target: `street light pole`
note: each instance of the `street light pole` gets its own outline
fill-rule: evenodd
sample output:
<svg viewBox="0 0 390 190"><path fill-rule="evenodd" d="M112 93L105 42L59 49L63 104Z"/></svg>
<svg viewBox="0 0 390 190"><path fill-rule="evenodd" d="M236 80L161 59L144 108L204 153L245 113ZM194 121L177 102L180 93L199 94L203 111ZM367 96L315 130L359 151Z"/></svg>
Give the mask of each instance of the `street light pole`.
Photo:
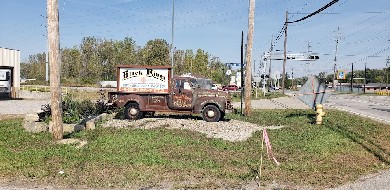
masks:
<svg viewBox="0 0 390 190"><path fill-rule="evenodd" d="M366 89L367 77L367 69L366 64L368 63L365 63L364 74L364 88L363 89L364 93L366 93Z"/></svg>
<svg viewBox="0 0 390 190"><path fill-rule="evenodd" d="M173 77L174 73L174 15L175 13L174 8L174 4L175 0L172 0L172 29L171 33L172 31L171 36L172 34L171 39L172 37L171 41L172 39L171 48L171 68L172 66L171 71L171 77Z"/></svg>
<svg viewBox="0 0 390 190"><path fill-rule="evenodd" d="M339 32L337 33L336 46L335 52L334 65L334 69L333 67L334 73L332 85L332 89L335 90L335 83L334 85L336 78L336 74L337 58L338 49L339 37ZM339 26L338 28L338 32L340 30Z"/></svg>
<svg viewBox="0 0 390 190"><path fill-rule="evenodd" d="M269 61L269 71L268 86L268 92L270 92L271 88L272 81L271 76L271 71L272 67L271 62L272 58L273 46L273 37L272 35L271 42L270 52Z"/></svg>
<svg viewBox="0 0 390 190"><path fill-rule="evenodd" d="M389 57L385 60L387 61L386 64L386 94L388 91L388 73L390 61L390 56L387 56Z"/></svg>
<svg viewBox="0 0 390 190"><path fill-rule="evenodd" d="M351 79L351 88L350 89L352 94L353 92L353 84L354 70L353 64L352 62L352 66Z"/></svg>

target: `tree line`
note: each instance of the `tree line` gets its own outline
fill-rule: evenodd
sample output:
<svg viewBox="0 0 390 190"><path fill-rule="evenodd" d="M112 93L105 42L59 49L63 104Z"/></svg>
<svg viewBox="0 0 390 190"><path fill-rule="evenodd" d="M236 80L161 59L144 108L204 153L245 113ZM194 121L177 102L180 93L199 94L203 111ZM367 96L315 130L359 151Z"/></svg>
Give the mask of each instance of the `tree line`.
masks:
<svg viewBox="0 0 390 190"><path fill-rule="evenodd" d="M95 85L100 81L105 80L116 80L116 65L158 65L171 66L170 44L162 39L156 39L148 41L144 46L139 46L132 38L127 37L122 40L103 39L95 37L84 37L80 45L69 48L62 48L60 52L62 61L61 70L61 83L68 86ZM225 74L228 68L225 64L221 63L218 57L213 56L201 49L195 51L174 49L174 69L175 75L179 75L189 73L200 75L211 79L216 83L227 85L230 79ZM45 71L46 53L39 53L34 55L30 55L27 60L21 63L21 77L26 78L34 78L36 84L45 84ZM388 78L389 71L387 68L379 69L373 69L367 68L365 75L364 70L354 70L354 78L363 78L367 76L366 83L386 83ZM333 79L333 74L328 75L324 72L320 72L317 76L321 82L330 83ZM307 79L307 77L293 79L295 84L303 84ZM350 82L351 73L347 73L345 80L338 80L341 82ZM285 83L286 88L291 88L292 80L286 80ZM290 78L287 72L286 74L286 78ZM363 81L353 81L357 83Z"/></svg>
<svg viewBox="0 0 390 190"><path fill-rule="evenodd" d="M121 65L144 65L155 66L159 65L166 66L171 66L170 44L162 39L156 39L148 41L144 46L139 46L132 38L128 37L122 40L103 39L95 37L84 37L80 45L69 48L63 48L60 50L61 54L61 84L70 86L89 85L94 85L103 80L116 80L116 66ZM175 75L179 75L187 73L197 74L210 79L217 83L228 84L228 79L224 74L227 68L218 58L213 56L201 49L195 51L191 50L184 50L174 49L174 71ZM39 53L34 55L30 55L27 60L21 63L21 77L26 78L36 78L36 83L45 84L45 77L46 53Z"/></svg>

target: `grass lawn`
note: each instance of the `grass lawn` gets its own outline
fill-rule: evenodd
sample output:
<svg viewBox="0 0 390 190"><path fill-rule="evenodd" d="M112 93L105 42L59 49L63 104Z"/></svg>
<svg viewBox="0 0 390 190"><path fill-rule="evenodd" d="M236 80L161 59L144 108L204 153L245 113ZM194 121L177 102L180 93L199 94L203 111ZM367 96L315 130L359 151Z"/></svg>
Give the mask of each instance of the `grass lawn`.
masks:
<svg viewBox="0 0 390 190"><path fill-rule="evenodd" d="M219 139L211 139L200 133L184 130L170 130L163 128L146 130L142 129L126 129L98 128L93 131L84 131L69 135L69 137L87 140L89 144L79 149L72 145L62 145L53 143L49 133L34 134L25 132L21 126L23 120L17 119L0 120L0 179L73 187L148 187L161 183L172 182L175 188L209 188L236 187L254 180L258 173L261 152L261 132L257 132L249 140L242 142L230 142ZM315 188L330 187L355 179L360 175L390 168L390 134L389 125L376 122L340 111L328 110L322 126L312 124L315 112L311 110L255 110L250 118L228 113L227 118L243 120L261 125L281 125L286 127L276 130L268 130L274 153L281 165L277 166L265 156L262 169L261 181L269 183L273 181L290 186L311 186Z"/></svg>
<svg viewBox="0 0 390 190"><path fill-rule="evenodd" d="M251 99L254 100L267 99L271 99L275 98L284 97L288 95L284 95L280 92L266 92L264 96L264 94L261 89L257 89L257 97L255 91L256 90L253 90ZM241 92L239 91L235 92L229 92L230 96L231 97L233 102L240 102L241 100Z"/></svg>

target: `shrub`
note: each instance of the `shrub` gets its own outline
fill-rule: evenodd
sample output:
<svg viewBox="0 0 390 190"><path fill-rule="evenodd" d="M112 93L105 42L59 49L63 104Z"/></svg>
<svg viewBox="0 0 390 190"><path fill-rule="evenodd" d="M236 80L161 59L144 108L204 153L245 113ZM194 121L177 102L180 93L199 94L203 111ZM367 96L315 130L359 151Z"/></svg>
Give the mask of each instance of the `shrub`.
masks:
<svg viewBox="0 0 390 190"><path fill-rule="evenodd" d="M97 115L108 111L108 107L104 100L104 94L103 92L99 92L101 96L99 100L95 102L88 100L77 101L67 96L63 98L62 105L62 114L63 122L66 123L78 123L84 119L88 118L88 117ZM41 107L42 112L38 114L40 121L50 122L51 118L51 108L50 104L46 104Z"/></svg>

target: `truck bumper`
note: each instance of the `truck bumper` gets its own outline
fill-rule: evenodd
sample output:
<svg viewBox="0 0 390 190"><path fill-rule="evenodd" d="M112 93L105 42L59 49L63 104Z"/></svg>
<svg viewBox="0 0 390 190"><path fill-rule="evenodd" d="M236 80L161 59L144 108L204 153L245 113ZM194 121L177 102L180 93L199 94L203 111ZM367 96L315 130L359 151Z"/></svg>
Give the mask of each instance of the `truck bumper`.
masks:
<svg viewBox="0 0 390 190"><path fill-rule="evenodd" d="M225 113L233 113L234 112L235 114L236 111L233 107L232 103L229 101L227 101L225 107Z"/></svg>

